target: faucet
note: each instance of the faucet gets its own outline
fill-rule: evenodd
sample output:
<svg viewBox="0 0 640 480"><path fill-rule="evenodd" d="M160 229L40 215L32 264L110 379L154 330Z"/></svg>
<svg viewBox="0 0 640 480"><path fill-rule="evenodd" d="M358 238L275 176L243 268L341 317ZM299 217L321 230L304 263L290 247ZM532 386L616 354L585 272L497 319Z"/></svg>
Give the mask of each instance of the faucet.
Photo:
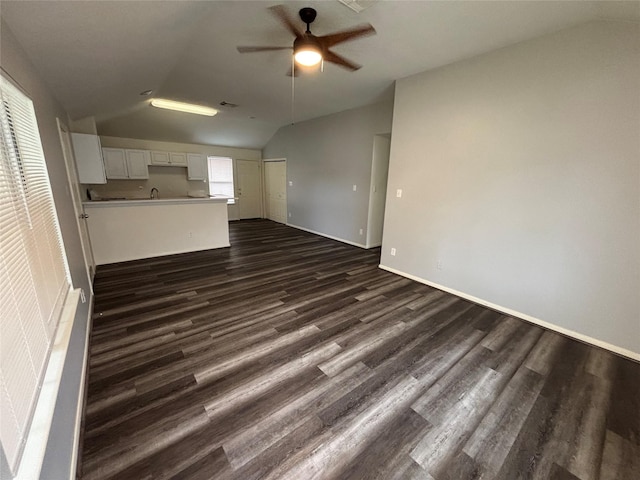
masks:
<svg viewBox="0 0 640 480"><path fill-rule="evenodd" d="M155 199L159 198L159 190L155 187L153 187L150 192L150 199Z"/></svg>

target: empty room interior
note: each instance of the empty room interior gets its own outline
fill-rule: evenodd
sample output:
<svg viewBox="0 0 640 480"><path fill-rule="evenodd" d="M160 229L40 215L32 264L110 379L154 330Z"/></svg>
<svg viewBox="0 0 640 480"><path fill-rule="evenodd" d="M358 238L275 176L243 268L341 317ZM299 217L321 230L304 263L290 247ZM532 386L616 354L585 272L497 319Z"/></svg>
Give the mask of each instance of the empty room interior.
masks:
<svg viewBox="0 0 640 480"><path fill-rule="evenodd" d="M0 201L0 478L9 480L290 479L481 479L630 480L640 478L640 1L432 1L428 0L192 1L0 1L1 126Z"/></svg>

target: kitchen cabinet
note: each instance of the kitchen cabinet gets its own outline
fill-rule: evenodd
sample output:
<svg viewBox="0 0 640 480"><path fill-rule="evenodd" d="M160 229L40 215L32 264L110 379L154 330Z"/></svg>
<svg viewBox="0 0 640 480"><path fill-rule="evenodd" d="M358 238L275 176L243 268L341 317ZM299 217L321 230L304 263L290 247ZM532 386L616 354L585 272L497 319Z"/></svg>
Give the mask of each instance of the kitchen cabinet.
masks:
<svg viewBox="0 0 640 480"><path fill-rule="evenodd" d="M78 133L71 133L71 137L78 174L78 179L81 184L106 184L106 176L99 137L97 135Z"/></svg>
<svg viewBox="0 0 640 480"><path fill-rule="evenodd" d="M186 153L167 152L161 151L150 151L151 159L150 164L154 166L174 166L187 167L187 157Z"/></svg>
<svg viewBox="0 0 640 480"><path fill-rule="evenodd" d="M128 172L126 158L124 149L114 148L102 148L106 178L108 179L128 179Z"/></svg>
<svg viewBox="0 0 640 480"><path fill-rule="evenodd" d="M103 153L104 165L107 179L149 179L148 168L148 164L150 159L150 155L149 151L117 148L102 148Z"/></svg>
<svg viewBox="0 0 640 480"><path fill-rule="evenodd" d="M156 151L151 151L151 165L157 166L170 165L170 157L168 152Z"/></svg>
<svg viewBox="0 0 640 480"><path fill-rule="evenodd" d="M208 176L207 173L207 160L205 154L196 154L189 153L187 156L187 174L188 180L197 180L206 181Z"/></svg>
<svg viewBox="0 0 640 480"><path fill-rule="evenodd" d="M150 159L150 152L145 150L136 150L126 149L125 152L129 179L149 179L148 166Z"/></svg>
<svg viewBox="0 0 640 480"><path fill-rule="evenodd" d="M187 167L188 165L187 158L187 154L183 153L180 153L170 152L170 162L172 166L182 166Z"/></svg>

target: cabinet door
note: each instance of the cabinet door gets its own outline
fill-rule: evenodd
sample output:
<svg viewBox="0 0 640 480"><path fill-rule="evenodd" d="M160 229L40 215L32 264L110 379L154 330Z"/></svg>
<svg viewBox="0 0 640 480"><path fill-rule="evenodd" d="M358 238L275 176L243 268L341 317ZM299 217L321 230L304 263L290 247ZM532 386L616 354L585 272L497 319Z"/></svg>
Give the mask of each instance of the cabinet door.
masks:
<svg viewBox="0 0 640 480"><path fill-rule="evenodd" d="M102 148L105 171L107 179L125 179L129 178L125 153L125 149L113 148Z"/></svg>
<svg viewBox="0 0 640 480"><path fill-rule="evenodd" d="M102 184L106 183L106 178L99 137L97 135L77 133L72 133L71 136L77 169L79 182L83 184Z"/></svg>
<svg viewBox="0 0 640 480"><path fill-rule="evenodd" d="M178 153L172 152L168 155L170 155L170 162L172 166L187 166L187 154L183 153Z"/></svg>
<svg viewBox="0 0 640 480"><path fill-rule="evenodd" d="M149 179L148 166L150 158L149 151L139 150L132 150L126 149L126 157L128 173L130 179Z"/></svg>
<svg viewBox="0 0 640 480"><path fill-rule="evenodd" d="M152 151L151 154L151 165L169 165L170 163L170 157L168 152Z"/></svg>
<svg viewBox="0 0 640 480"><path fill-rule="evenodd" d="M187 154L187 172L188 180L198 180L207 181L207 162L206 157L202 154Z"/></svg>

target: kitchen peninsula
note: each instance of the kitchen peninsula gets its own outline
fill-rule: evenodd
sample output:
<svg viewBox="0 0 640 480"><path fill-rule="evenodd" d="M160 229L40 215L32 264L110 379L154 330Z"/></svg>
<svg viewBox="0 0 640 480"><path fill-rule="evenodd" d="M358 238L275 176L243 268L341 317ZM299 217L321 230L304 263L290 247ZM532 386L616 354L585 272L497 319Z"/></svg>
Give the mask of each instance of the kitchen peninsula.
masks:
<svg viewBox="0 0 640 480"><path fill-rule="evenodd" d="M84 205L95 262L99 265L125 261L229 246L227 203L227 197L148 199L132 199L83 202Z"/></svg>

